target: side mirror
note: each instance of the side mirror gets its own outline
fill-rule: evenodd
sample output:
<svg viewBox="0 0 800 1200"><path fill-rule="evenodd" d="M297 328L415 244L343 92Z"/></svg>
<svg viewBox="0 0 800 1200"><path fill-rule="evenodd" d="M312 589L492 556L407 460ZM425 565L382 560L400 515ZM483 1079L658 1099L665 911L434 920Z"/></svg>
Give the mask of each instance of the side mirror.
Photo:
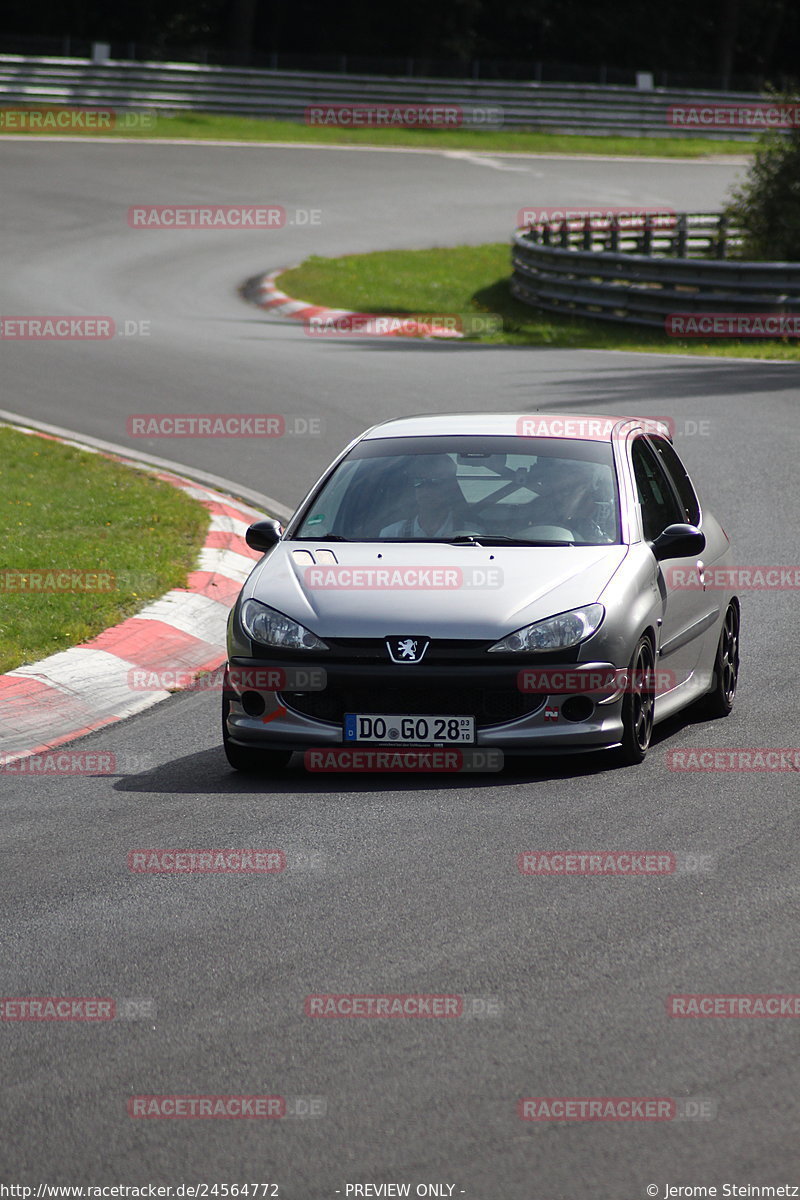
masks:
<svg viewBox="0 0 800 1200"><path fill-rule="evenodd" d="M702 553L706 545L705 535L695 526L685 523L676 523L670 525L650 544L657 561L661 562L668 559L693 556Z"/></svg>
<svg viewBox="0 0 800 1200"><path fill-rule="evenodd" d="M249 547L257 551L264 553L271 549L279 541L283 531L279 521L272 519L265 519L252 524L246 531L245 539Z"/></svg>

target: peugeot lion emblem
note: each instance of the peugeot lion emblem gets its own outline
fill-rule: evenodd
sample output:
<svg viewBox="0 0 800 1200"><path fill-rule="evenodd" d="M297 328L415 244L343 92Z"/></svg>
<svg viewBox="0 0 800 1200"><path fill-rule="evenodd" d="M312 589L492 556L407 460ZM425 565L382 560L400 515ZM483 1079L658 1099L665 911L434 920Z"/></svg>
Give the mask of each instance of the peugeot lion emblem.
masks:
<svg viewBox="0 0 800 1200"><path fill-rule="evenodd" d="M421 661L429 645L429 639L409 636L395 636L386 638L386 644L391 660L396 663L417 663Z"/></svg>

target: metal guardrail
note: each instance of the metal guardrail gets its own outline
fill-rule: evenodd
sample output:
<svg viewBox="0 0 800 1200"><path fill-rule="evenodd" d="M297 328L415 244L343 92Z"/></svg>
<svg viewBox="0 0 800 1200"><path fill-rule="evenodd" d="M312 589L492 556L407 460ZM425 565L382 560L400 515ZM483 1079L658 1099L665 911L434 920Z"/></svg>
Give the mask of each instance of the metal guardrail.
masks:
<svg viewBox="0 0 800 1200"><path fill-rule="evenodd" d="M304 121L305 108L315 104L443 103L501 109L501 126L553 132L633 136L697 136L751 141L758 131L746 128L684 128L668 125L667 111L671 104L759 104L760 98L754 94L655 89L595 85L436 79L261 70L193 64L120 61L94 62L90 59L0 55L0 106L33 105L103 106L165 112L203 111Z"/></svg>
<svg viewBox="0 0 800 1200"><path fill-rule="evenodd" d="M558 83L613 85L643 87L639 77L650 74L653 86L672 89L760 93L770 83L786 93L792 89L794 79L785 73L762 74L663 70L647 71L644 62L637 67L616 67L603 62L579 63L548 59L511 59L504 57L443 58L429 55L386 55L343 53L333 50L323 53L251 49L244 52L223 44L203 42L162 44L115 39L104 45L106 59L147 62L191 63L272 70L401 77L433 77L438 79L513 80ZM57 36L0 33L0 54L95 59L96 39L64 33Z"/></svg>
<svg viewBox="0 0 800 1200"><path fill-rule="evenodd" d="M547 311L663 328L667 317L676 314L800 314L800 263L751 262L734 257L742 243L741 234L721 213L685 213L627 218L597 217L552 223L544 221L515 233L513 243L511 293L522 302Z"/></svg>

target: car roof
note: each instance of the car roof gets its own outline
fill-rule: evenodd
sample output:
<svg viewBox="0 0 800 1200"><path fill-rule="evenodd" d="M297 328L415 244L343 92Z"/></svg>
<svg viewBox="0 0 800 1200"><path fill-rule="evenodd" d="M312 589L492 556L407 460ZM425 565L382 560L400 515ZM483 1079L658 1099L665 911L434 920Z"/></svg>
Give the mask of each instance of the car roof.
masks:
<svg viewBox="0 0 800 1200"><path fill-rule="evenodd" d="M671 436L668 426L655 418L618 416L613 414L593 414L556 412L510 413L473 412L447 414L419 415L393 419L372 427L363 434L361 440L425 436L513 436L569 438L575 440L610 441L619 436L621 426L646 421L648 431L662 433L668 440Z"/></svg>

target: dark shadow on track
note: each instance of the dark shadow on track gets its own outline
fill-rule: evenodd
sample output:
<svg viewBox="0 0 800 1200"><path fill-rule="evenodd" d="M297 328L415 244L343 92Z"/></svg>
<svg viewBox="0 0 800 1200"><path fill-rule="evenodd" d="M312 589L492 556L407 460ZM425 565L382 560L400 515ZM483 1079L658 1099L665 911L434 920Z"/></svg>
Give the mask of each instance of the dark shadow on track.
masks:
<svg viewBox="0 0 800 1200"><path fill-rule="evenodd" d="M229 768L221 747L181 758L144 772L120 777L114 785L116 791L171 794L190 793L218 794L287 793L327 794L331 793L420 792L494 787L525 781L539 783L597 774L614 769L609 756L593 753L577 757L571 756L509 759L501 772L327 772L306 771L301 754L296 754L286 769L260 775L247 775Z"/></svg>
<svg viewBox="0 0 800 1200"><path fill-rule="evenodd" d="M649 766L657 765L659 746L686 728L706 721L688 710L656 727L649 756L641 766L632 769L621 766L615 750L581 754L508 757L501 772L363 772L315 772L304 769L301 753L296 754L286 769L259 775L239 773L228 766L221 746L180 758L143 772L119 777L113 785L115 791L148 794L180 794L197 793L222 795L283 794L327 795L384 793L397 791L422 793L481 788L497 788L524 783L533 785L597 776L607 776L610 784L621 771L634 770L646 775Z"/></svg>

